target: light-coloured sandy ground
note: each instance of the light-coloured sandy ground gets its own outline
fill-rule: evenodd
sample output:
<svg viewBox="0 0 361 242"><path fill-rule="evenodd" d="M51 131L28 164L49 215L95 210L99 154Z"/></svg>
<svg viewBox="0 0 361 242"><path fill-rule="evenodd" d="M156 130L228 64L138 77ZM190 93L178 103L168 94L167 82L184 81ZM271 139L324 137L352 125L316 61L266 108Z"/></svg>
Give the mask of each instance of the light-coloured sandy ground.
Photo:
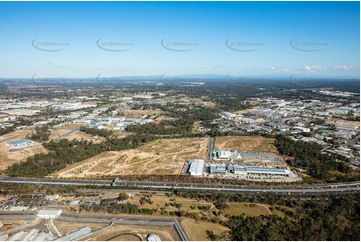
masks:
<svg viewBox="0 0 361 242"><path fill-rule="evenodd" d="M116 225L102 231L100 234L97 234L89 239L91 241L109 241L107 240L116 241L139 241L139 237L146 241L147 234L155 234L159 236L162 241L172 241L176 240L172 231L171 227L162 227L140 226L120 225Z"/></svg>
<svg viewBox="0 0 361 242"><path fill-rule="evenodd" d="M259 152L272 153L276 154L278 153L276 148L274 144L275 140L272 138L267 138L259 136L224 136L222 137L216 137L215 142L215 149L228 149L237 150L241 152L251 152L249 151Z"/></svg>
<svg viewBox="0 0 361 242"><path fill-rule="evenodd" d="M207 222L203 221L196 221L193 219L186 218L182 219L181 224L188 236L191 241L210 241L210 237L209 239L205 231L209 230L214 232L214 234L218 235L225 231L229 230L228 228L216 223Z"/></svg>
<svg viewBox="0 0 361 242"><path fill-rule="evenodd" d="M101 228L106 226L106 224L96 223L87 223L73 222L56 220L55 219L54 224L63 235L70 232L74 231L76 229L86 226L90 227L92 230L93 231Z"/></svg>
<svg viewBox="0 0 361 242"><path fill-rule="evenodd" d="M40 144L38 142L37 145L23 149L19 150L9 151L7 145L6 147L6 143L17 140L26 138L26 135L32 132L31 130L19 130L0 136L0 171L3 171L8 167L14 164L19 162L24 161L29 157L40 153L46 153L49 151Z"/></svg>
<svg viewBox="0 0 361 242"><path fill-rule="evenodd" d="M83 140L93 141L94 143L98 143L103 141L106 139L102 137L96 137L98 138L93 137L90 135L85 133L78 130L68 129L56 129L51 131L51 135L49 136L49 140L56 140L63 139L74 140L72 139L80 140L85 139Z"/></svg>
<svg viewBox="0 0 361 242"><path fill-rule="evenodd" d="M356 121L341 120L335 119L330 119L325 122L328 124L336 124L349 125L355 127L360 127L360 122Z"/></svg>
<svg viewBox="0 0 361 242"><path fill-rule="evenodd" d="M185 161L188 159L203 159L205 156L207 142L207 138L183 138L179 139L162 139L151 142L136 149L121 151L113 151L105 152L78 163L72 165L51 175L54 177L70 178L73 177L93 177L105 175L118 175L141 174L180 174Z"/></svg>
<svg viewBox="0 0 361 242"><path fill-rule="evenodd" d="M61 128L68 129L79 129L79 128L87 125L83 124L72 123L67 125L66 125Z"/></svg>
<svg viewBox="0 0 361 242"><path fill-rule="evenodd" d="M161 110L136 110L126 109L122 109L121 111L124 116L129 117L139 118L144 116L145 115L159 115L161 112Z"/></svg>

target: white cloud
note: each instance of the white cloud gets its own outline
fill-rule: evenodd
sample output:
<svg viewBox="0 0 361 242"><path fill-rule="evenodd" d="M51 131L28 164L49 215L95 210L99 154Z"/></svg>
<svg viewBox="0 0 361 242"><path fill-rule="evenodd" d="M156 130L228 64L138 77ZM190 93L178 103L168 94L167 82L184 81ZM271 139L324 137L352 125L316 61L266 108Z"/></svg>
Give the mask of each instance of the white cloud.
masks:
<svg viewBox="0 0 361 242"><path fill-rule="evenodd" d="M317 65L310 65L312 66L307 65L304 67L304 71L305 70L309 72L321 72L319 71L323 72L328 70L328 67L321 66Z"/></svg>
<svg viewBox="0 0 361 242"><path fill-rule="evenodd" d="M268 68L273 72L280 73L288 73L294 71L295 68L279 68L272 66Z"/></svg>
<svg viewBox="0 0 361 242"><path fill-rule="evenodd" d="M335 65L333 69L336 70L347 71L358 70L359 68L360 67L356 67L351 65L337 65L336 67Z"/></svg>
<svg viewBox="0 0 361 242"><path fill-rule="evenodd" d="M201 68L208 69L217 69L223 67L220 65L212 66L206 65L202 65Z"/></svg>

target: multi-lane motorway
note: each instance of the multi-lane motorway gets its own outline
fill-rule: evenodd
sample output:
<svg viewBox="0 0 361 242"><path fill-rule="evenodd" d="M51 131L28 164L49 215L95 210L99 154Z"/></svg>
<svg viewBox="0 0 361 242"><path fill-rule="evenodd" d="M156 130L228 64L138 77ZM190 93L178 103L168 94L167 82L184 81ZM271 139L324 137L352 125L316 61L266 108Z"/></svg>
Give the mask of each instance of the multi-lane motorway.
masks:
<svg viewBox="0 0 361 242"><path fill-rule="evenodd" d="M212 184L194 184L184 183L184 184L156 182L146 182L124 181L119 180L115 184L114 188L125 187L148 189L170 189L170 188L191 190L210 191L217 191L237 193L250 193L254 194L261 193L286 194L301 195L305 194L312 195L333 194L338 193L360 193L360 182L355 182L331 184L304 185L278 186L251 186ZM110 186L113 181L107 180L76 180L56 179L34 178L10 177L4 176L0 176L0 183L7 184L15 184L43 186Z"/></svg>

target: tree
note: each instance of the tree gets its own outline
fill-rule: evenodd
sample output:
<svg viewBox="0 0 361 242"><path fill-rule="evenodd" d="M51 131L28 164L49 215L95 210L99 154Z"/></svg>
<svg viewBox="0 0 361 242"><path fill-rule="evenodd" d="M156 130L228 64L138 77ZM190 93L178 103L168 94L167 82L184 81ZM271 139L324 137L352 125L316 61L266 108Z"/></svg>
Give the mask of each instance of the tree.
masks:
<svg viewBox="0 0 361 242"><path fill-rule="evenodd" d="M118 199L121 201L128 199L128 195L126 193L122 192L123 193L119 193Z"/></svg>

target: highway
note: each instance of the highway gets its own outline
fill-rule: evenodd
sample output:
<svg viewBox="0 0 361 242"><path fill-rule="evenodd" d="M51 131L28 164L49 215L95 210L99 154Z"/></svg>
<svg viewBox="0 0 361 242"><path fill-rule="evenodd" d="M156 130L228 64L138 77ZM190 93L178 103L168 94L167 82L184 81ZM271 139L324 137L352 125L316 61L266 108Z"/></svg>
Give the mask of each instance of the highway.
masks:
<svg viewBox="0 0 361 242"><path fill-rule="evenodd" d="M159 182L146 182L124 181L118 180L114 187L118 189L123 186L132 188L163 189L169 189L173 188L178 189L208 191L217 191L237 193L246 193L255 194L264 193L281 194L304 195L342 194L343 193L360 193L360 182L355 182L331 184L303 185L273 186L251 186L212 184L202 184L196 183L192 184L186 183L183 184ZM4 176L0 176L0 183L7 184L15 184L41 186L91 186L110 186L113 181L107 180L76 180L56 179L34 178L10 177Z"/></svg>

